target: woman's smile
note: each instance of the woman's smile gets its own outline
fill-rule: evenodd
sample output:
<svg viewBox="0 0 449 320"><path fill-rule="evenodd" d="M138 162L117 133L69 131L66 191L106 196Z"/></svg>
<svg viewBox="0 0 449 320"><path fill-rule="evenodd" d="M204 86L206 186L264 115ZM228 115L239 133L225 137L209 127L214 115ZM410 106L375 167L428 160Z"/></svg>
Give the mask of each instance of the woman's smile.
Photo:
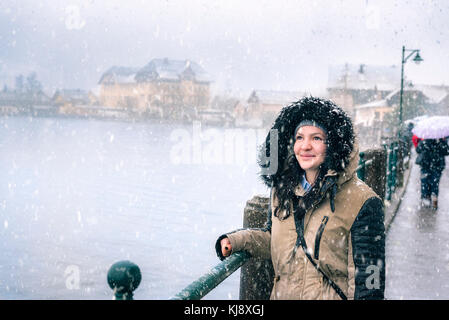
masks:
<svg viewBox="0 0 449 320"><path fill-rule="evenodd" d="M301 157L307 160L308 160L316 156L312 154L300 154L300 158Z"/></svg>
<svg viewBox="0 0 449 320"><path fill-rule="evenodd" d="M308 182L313 183L320 166L324 162L327 148L326 141L326 133L320 128L313 126L303 126L298 129L295 137L294 152L297 160L301 168L305 171Z"/></svg>

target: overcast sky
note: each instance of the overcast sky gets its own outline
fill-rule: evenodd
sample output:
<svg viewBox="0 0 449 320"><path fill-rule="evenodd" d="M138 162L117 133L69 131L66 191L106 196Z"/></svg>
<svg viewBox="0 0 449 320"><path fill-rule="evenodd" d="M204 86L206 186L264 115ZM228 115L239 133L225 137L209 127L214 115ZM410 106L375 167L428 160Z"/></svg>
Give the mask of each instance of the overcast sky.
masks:
<svg viewBox="0 0 449 320"><path fill-rule="evenodd" d="M417 66L410 60L406 65L405 71L407 78L417 83L449 84L449 0L374 1L360 0L338 1L318 1L206 0L202 1L84 0L57 1L51 0L2 0L0 4L0 83L14 84L14 76L35 71L49 94L58 88L72 88L95 89L102 73L112 66L142 67L154 58L190 59L202 65L214 80L214 89L218 91L229 90L233 93L248 96L251 89L298 90L319 91L327 86L328 66L332 64L400 65L402 44L411 49L420 49L424 62Z"/></svg>

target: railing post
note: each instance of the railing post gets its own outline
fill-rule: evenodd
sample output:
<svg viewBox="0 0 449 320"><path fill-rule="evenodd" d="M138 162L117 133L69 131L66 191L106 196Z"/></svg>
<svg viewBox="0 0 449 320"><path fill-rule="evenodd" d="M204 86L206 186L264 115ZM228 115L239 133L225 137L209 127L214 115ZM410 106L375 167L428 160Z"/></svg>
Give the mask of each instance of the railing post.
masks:
<svg viewBox="0 0 449 320"><path fill-rule="evenodd" d="M399 139L397 143L396 164L396 173L397 171L396 179L396 184L398 187L402 187L403 185L404 167L403 163L404 159L404 147L405 149L404 143L402 139Z"/></svg>
<svg viewBox="0 0 449 320"><path fill-rule="evenodd" d="M114 300L133 300L133 292L139 285L141 281L141 273L139 267L135 264L129 261L121 261L112 265L109 270L107 276L107 280L109 285L114 292Z"/></svg>
<svg viewBox="0 0 449 320"><path fill-rule="evenodd" d="M389 201L390 199L391 201L392 191L392 162L393 146L391 142L389 145L384 145L385 151L386 149L387 159L386 182L387 186L386 187L386 194L385 199Z"/></svg>
<svg viewBox="0 0 449 320"><path fill-rule="evenodd" d="M240 300L269 300L273 284L274 272L271 260L264 260L253 258L241 267L240 284ZM268 198L264 197L256 196L248 201L244 210L243 227L246 228L263 228L267 220Z"/></svg>
<svg viewBox="0 0 449 320"><path fill-rule="evenodd" d="M376 149L370 149L363 152L363 156L365 167L364 173L363 174L364 182L374 190L379 196L383 201L386 196L386 186L387 178L386 174L387 160L387 154L386 150L382 148ZM368 165L368 161L372 162Z"/></svg>
<svg viewBox="0 0 449 320"><path fill-rule="evenodd" d="M359 165L362 167L357 171L357 175L360 180L364 181L365 179L365 165L364 156L365 156L364 152L360 152L359 155Z"/></svg>
<svg viewBox="0 0 449 320"><path fill-rule="evenodd" d="M391 196L390 179L390 157L391 152L390 147L389 145L385 143L383 146L385 153L387 157L387 164L385 170L386 185L384 186L386 187L385 194L385 200L391 200Z"/></svg>
<svg viewBox="0 0 449 320"><path fill-rule="evenodd" d="M392 144L393 148L392 157L392 170L391 174L392 182L392 192L395 192L397 186L397 182L398 162L398 144L397 142L393 142Z"/></svg>

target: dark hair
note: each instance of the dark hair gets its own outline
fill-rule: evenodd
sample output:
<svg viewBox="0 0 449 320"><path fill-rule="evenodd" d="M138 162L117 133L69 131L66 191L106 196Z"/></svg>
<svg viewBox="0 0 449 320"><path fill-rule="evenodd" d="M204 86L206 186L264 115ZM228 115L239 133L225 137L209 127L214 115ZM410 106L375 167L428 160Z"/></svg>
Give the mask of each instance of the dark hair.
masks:
<svg viewBox="0 0 449 320"><path fill-rule="evenodd" d="M354 134L352 122L348 115L332 101L314 97L305 97L283 108L274 123L271 129L276 130L278 134L277 157L277 171L272 174L261 174L261 177L267 186L275 187L276 195L279 201L279 209L286 209L288 214L290 209L289 202L294 196L295 188L299 185L300 178L304 171L299 165L293 151L294 140L293 135L295 129L300 122L304 120L309 120L320 124L327 129L326 138L327 149L324 163L320 167L319 173L310 193L313 194L320 188L323 178L329 169L335 170L337 173L342 172L349 162L349 157L353 149L354 139ZM265 143L262 147L259 154L259 166L264 169L270 166L270 160L266 160L271 150L270 145L270 132L266 138ZM278 210L276 207L275 215Z"/></svg>

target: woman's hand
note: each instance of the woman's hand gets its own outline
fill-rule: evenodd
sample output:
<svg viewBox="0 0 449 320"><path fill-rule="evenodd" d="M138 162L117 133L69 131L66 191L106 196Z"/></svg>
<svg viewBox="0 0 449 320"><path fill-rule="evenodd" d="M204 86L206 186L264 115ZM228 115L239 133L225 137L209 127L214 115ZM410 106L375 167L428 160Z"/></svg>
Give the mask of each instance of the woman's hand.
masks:
<svg viewBox="0 0 449 320"><path fill-rule="evenodd" d="M230 255L232 251L232 246L229 240L229 238L225 237L227 238L223 238L220 243L221 245L221 251L223 256L226 257Z"/></svg>

